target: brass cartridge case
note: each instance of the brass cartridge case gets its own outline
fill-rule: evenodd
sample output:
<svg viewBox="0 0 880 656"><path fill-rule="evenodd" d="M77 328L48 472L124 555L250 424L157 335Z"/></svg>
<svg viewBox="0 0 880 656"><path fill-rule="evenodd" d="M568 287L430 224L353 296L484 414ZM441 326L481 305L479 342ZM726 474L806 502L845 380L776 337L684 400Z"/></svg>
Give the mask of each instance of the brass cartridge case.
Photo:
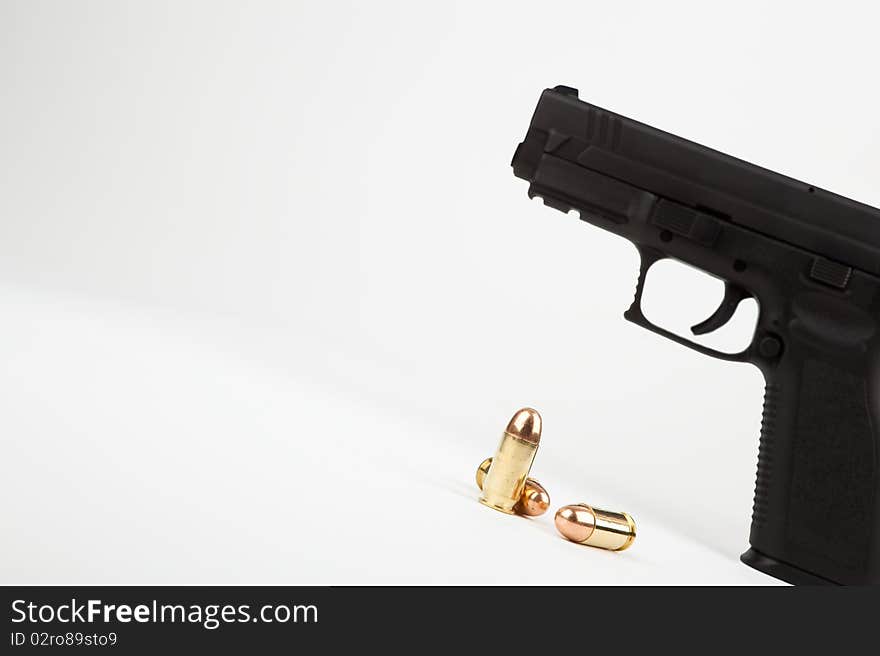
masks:
<svg viewBox="0 0 880 656"><path fill-rule="evenodd" d="M511 419L502 436L500 443L484 480L479 501L492 508L508 514L515 514L515 507L520 502L531 465L534 459L540 439L542 426L540 414L531 408L525 408L518 411Z"/></svg>
<svg viewBox="0 0 880 656"><path fill-rule="evenodd" d="M555 516L555 524L559 532L567 539L578 543L614 551L621 551L630 547L636 536L636 529L634 521L627 513L601 510L582 503L564 506L558 510Z"/></svg>
<svg viewBox="0 0 880 656"><path fill-rule="evenodd" d="M538 482L531 478L527 478L519 502L513 507L516 514L531 516L538 516L544 513L549 509L550 503L550 498L545 488ZM479 466L476 473L476 482L479 489L482 489L485 477L488 472L493 460L492 458L487 458Z"/></svg>

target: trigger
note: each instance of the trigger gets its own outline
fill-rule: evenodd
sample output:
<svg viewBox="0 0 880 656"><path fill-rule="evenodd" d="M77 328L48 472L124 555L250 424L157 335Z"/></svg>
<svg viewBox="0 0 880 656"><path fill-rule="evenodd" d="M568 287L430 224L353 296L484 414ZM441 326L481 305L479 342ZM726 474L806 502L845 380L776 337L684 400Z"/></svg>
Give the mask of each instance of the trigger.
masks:
<svg viewBox="0 0 880 656"><path fill-rule="evenodd" d="M725 291L724 296L719 306L712 315L705 320L691 327L691 330L694 335L702 335L712 332L725 325L733 316L740 302L751 295L740 287L725 281Z"/></svg>

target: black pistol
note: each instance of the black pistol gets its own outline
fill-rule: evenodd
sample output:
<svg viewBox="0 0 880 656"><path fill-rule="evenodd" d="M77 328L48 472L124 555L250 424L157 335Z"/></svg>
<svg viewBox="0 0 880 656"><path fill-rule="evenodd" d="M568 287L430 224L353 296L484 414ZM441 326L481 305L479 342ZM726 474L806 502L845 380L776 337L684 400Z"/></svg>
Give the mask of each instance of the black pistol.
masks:
<svg viewBox="0 0 880 656"><path fill-rule="evenodd" d="M529 182L529 195L558 210L579 212L582 220L627 238L639 249L641 263L634 302L623 316L636 324L707 355L757 365L766 382L749 550L740 559L755 569L794 584L880 584L880 356L880 210L759 167L581 101L575 89L559 86L543 91L525 137L512 158L513 174ZM725 281L725 297L714 314L691 330L698 335L724 326L744 298L756 298L760 314L749 346L739 353L726 353L698 344L650 322L641 311L642 290L649 267L665 257L679 260Z"/></svg>

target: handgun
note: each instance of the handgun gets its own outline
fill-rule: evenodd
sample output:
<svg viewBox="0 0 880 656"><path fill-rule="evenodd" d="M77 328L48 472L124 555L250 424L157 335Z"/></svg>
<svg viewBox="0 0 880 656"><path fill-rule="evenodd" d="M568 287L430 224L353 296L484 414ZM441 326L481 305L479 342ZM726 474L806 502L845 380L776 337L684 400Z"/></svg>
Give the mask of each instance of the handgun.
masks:
<svg viewBox="0 0 880 656"><path fill-rule="evenodd" d="M631 240L641 258L634 301L624 315L627 320L708 356L756 365L765 377L765 390L749 547L740 560L757 570L793 584L880 584L880 438L880 389L878 385L880 357L880 210L752 164L673 135L580 100L576 89L560 86L543 91L526 134L512 158L514 175L529 182L528 195L561 212L576 211L582 220ZM727 324L742 301L754 297L759 309L754 332L746 349L733 353L722 352L652 323L643 312L642 295L648 269L663 258L677 260L724 281L724 296L715 313L691 329L695 335L707 334Z"/></svg>

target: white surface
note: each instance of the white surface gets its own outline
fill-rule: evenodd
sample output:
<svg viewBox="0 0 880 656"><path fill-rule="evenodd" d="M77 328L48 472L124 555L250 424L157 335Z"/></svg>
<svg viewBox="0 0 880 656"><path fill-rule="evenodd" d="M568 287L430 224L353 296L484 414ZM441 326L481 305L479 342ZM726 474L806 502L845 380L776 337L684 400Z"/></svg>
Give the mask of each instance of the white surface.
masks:
<svg viewBox="0 0 880 656"><path fill-rule="evenodd" d="M5 428L17 438L8 443L0 469L4 524L15 529L4 542L3 582L370 583L642 583L765 582L734 560L741 535L728 547L697 538L665 519L672 513L652 503L647 493L664 496L655 479L643 486L630 471L618 477L588 473L596 465L586 453L566 453L555 438L565 436L548 411L547 436L536 469L557 501L582 499L625 507L639 519L638 543L625 554L612 554L567 543L554 532L551 513L533 520L504 516L476 503L475 466L493 449L508 416L469 419L453 410L441 415L408 411L344 382L309 378L322 354L290 349L281 335L264 352L247 344L234 326L58 297L38 296L5 287L0 295L5 314L16 319L3 328ZM354 360L348 372L353 379L371 380L382 371ZM718 518L710 517L693 535L719 528ZM702 506L699 499L683 505L693 512Z"/></svg>
<svg viewBox="0 0 880 656"><path fill-rule="evenodd" d="M626 323L620 315L632 298L637 262L631 245L526 199L526 183L513 178L508 164L542 88L559 83L575 86L591 102L865 202L879 204L873 33L876 17L847 10L739 3L725 11L694 4L525 3L318 3L257 5L5 2L0 8L0 404L1 583L68 583L772 583L736 560L747 545L762 392L758 371L705 358ZM555 536L550 515L533 521L496 514L477 504L472 471L493 449L509 414L526 403L542 410L546 433L533 472L558 504L581 501L630 512L640 525L635 547L616 556L567 543ZM694 301L684 292L668 302L684 314Z"/></svg>

